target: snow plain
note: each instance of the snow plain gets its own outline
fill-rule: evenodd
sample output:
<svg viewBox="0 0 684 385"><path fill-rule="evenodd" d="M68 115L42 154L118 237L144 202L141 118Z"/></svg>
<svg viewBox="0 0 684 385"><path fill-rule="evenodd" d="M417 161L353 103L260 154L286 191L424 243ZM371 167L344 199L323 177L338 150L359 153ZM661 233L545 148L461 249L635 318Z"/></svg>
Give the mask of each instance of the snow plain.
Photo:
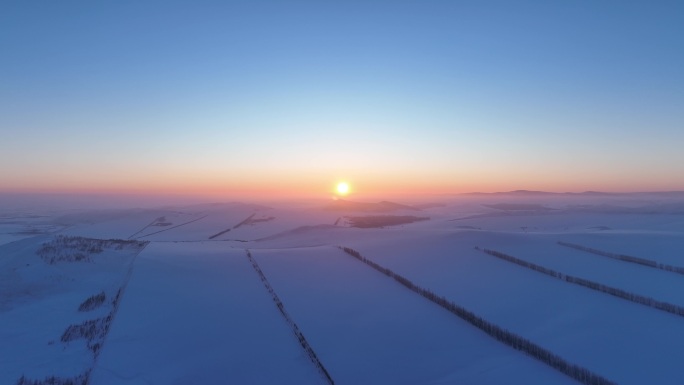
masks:
<svg viewBox="0 0 684 385"><path fill-rule="evenodd" d="M684 354L684 318L555 279L475 250L476 246L496 250L555 270L684 307L684 276L559 246L558 240L684 267L684 195L549 195L517 194L439 197L415 203L439 203L417 210L388 204L331 206L327 201L268 204L230 203L106 209L39 208L35 209L0 208L0 289L0 383L15 384L21 375L39 380L51 375L66 378L89 372L88 384L324 384L328 381L314 366L247 257L248 249L290 316L336 384L567 384L577 382L543 363L501 343L438 306L336 248L344 245L496 324L618 384L684 384L680 359ZM141 252L110 250L89 261L47 265L35 252L58 235L149 242ZM66 327L113 311L113 317L100 352L94 356L83 341L66 343L59 340ZM381 228L353 228L341 217L414 214L431 220ZM75 310L81 301L103 289L111 297L118 287L123 289L118 305L85 313Z"/></svg>
<svg viewBox="0 0 684 385"><path fill-rule="evenodd" d="M107 347L100 356L91 380L93 384L146 384L217 383L261 384L282 383L314 384L322 382L285 323L280 318L277 310L248 262L243 249L234 249L223 243L160 243L151 245L135 262L134 272L125 292L126 299L118 313L107 340Z"/></svg>

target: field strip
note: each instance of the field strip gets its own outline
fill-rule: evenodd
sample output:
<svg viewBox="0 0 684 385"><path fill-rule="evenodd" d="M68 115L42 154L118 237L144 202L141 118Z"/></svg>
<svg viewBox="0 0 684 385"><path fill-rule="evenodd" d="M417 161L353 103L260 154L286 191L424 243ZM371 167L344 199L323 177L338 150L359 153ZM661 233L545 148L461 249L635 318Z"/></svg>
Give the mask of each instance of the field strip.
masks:
<svg viewBox="0 0 684 385"><path fill-rule="evenodd" d="M631 256L622 254L618 254L592 248L577 244L560 241L558 241L557 244L589 253L606 257L630 263L638 264L644 266L680 274L684 275L684 267L680 267L659 263L657 261Z"/></svg>
<svg viewBox="0 0 684 385"><path fill-rule="evenodd" d="M181 224L177 225L161 230L143 235L136 238L137 239L143 238L152 235L167 231L173 229L192 223L200 220L205 218L209 215L208 214L203 216Z"/></svg>
<svg viewBox="0 0 684 385"><path fill-rule="evenodd" d="M283 304L256 261L252 256L249 250L245 249L247 258L267 290L270 293L273 300L281 314L294 333L303 349L307 354L311 361L316 367L329 384L334 385L334 382L329 373L323 365L297 325L292 319L285 309Z"/></svg>
<svg viewBox="0 0 684 385"><path fill-rule="evenodd" d="M569 363L561 357L542 347L488 321L468 310L429 290L416 285L406 278L364 257L357 251L350 248L339 246L340 250L378 271L395 280L402 285L443 308L484 332L498 341L508 346L521 351L581 383L589 385L614 385L617 384L580 366Z"/></svg>
<svg viewBox="0 0 684 385"><path fill-rule="evenodd" d="M558 279L562 281L574 284L630 301L639 304L680 316L684 317L684 308L673 304L637 294L631 293L621 289L601 284L600 283L566 274L502 253L497 251L477 247L475 249L500 259Z"/></svg>

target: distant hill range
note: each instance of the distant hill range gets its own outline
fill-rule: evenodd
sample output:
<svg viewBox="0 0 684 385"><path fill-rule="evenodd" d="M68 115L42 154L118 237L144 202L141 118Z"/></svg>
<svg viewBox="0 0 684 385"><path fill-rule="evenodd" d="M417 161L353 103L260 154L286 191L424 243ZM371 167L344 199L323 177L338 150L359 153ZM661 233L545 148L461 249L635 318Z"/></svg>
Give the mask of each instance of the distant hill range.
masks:
<svg viewBox="0 0 684 385"><path fill-rule="evenodd" d="M563 193L528 190L513 190L515 191L486 193L482 192L476 192L459 194L459 195L472 196L638 196L645 195L665 197L680 197L684 198L684 191L672 191L650 192L632 192L622 193L608 192L588 191L576 193L572 192L561 192Z"/></svg>

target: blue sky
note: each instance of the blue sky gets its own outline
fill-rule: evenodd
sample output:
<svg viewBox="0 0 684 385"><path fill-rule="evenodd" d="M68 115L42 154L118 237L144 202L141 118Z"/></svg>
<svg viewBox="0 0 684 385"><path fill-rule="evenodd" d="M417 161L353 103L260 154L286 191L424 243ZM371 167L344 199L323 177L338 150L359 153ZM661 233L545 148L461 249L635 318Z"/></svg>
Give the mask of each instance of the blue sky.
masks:
<svg viewBox="0 0 684 385"><path fill-rule="evenodd" d="M603 190L683 190L684 96L684 6L677 2L537 1L354 1L224 2L126 1L105 3L28 1L0 3L0 132L3 138L0 159L0 190L209 190L213 191L315 189L344 177L358 188L455 192L476 190L543 189L560 191Z"/></svg>

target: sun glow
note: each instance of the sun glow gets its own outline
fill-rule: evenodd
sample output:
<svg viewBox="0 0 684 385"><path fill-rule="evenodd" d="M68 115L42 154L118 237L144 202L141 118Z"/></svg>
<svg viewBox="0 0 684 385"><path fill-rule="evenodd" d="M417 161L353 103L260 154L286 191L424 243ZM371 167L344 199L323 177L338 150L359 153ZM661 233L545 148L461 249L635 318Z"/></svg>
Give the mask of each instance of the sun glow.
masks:
<svg viewBox="0 0 684 385"><path fill-rule="evenodd" d="M339 182L336 187L336 191L338 195L345 195L349 193L349 187L348 183L344 182Z"/></svg>

